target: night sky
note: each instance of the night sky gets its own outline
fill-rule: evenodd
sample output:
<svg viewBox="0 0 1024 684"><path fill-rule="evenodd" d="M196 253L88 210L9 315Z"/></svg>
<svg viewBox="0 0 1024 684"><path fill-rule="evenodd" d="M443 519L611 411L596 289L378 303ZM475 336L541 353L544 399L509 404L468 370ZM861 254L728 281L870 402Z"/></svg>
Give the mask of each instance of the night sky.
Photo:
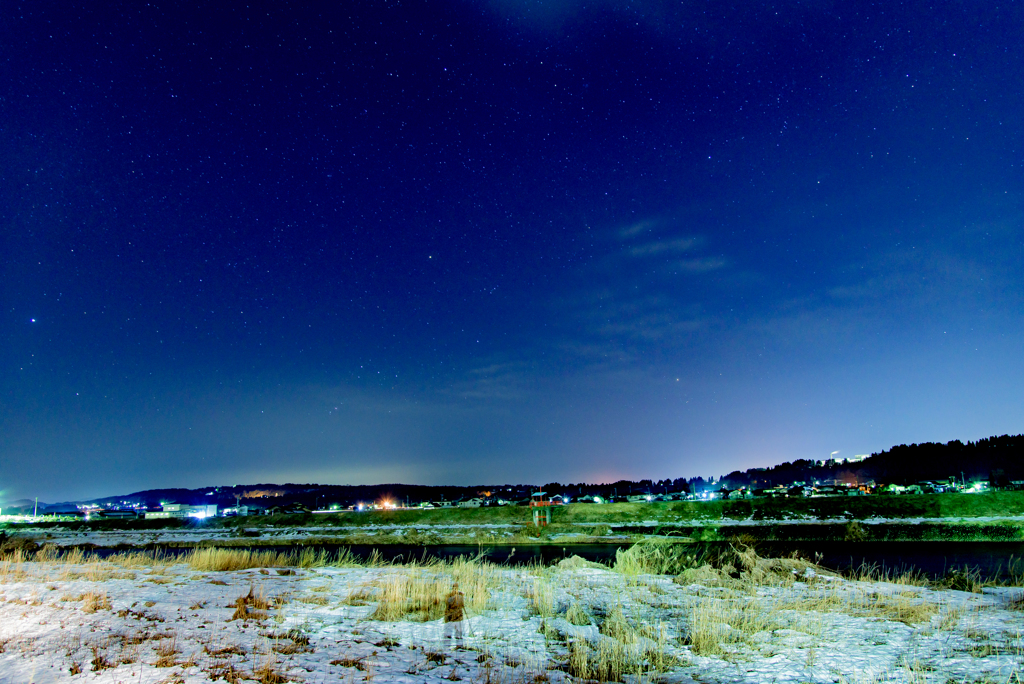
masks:
<svg viewBox="0 0 1024 684"><path fill-rule="evenodd" d="M60 3L37 1L0 5L0 498L72 499L161 487L266 482L476 484L708 476L800 458L848 457L911 442L969 439L1024 430L1024 5L1020 2L691 2L380 0L344 3Z"/></svg>

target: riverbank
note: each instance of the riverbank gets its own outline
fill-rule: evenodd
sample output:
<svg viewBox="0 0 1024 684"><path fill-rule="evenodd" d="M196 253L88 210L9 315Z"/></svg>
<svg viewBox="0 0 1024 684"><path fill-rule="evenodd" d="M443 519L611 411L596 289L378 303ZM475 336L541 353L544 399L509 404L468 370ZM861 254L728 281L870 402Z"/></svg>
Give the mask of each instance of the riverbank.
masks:
<svg viewBox="0 0 1024 684"><path fill-rule="evenodd" d="M9 536L60 547L119 548L151 548L294 546L387 545L472 545L497 546L606 544L621 545L653 538L673 539L681 543L703 543L741 539L747 542L887 542L906 541L985 542L1024 542L1024 517L1003 518L824 521L761 520L674 523L646 520L617 523L557 523L539 529L531 524L492 523L474 524L443 524L307 525L275 524L218 526L204 523L136 529L129 525L97 527L90 526L22 525L5 529Z"/></svg>
<svg viewBox="0 0 1024 684"><path fill-rule="evenodd" d="M552 525L534 527L531 510L525 507L339 512L185 520L104 520L73 522L37 522L2 526L5 534L59 547L122 548L257 547L371 545L522 547L528 545L568 546L597 544L622 545L653 538L669 538L684 543L711 543L738 539L759 543L869 542L1024 542L1024 492L1001 492L990 494L954 494L890 497L829 497L818 499L757 500L590 505L576 504L552 508Z"/></svg>

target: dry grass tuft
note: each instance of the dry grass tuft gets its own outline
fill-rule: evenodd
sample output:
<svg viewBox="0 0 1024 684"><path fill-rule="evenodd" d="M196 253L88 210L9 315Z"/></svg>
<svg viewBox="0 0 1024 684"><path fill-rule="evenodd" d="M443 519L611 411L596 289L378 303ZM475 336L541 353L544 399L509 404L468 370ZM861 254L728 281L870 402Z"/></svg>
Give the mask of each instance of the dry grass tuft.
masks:
<svg viewBox="0 0 1024 684"><path fill-rule="evenodd" d="M83 604L82 609L84 613L94 613L100 610L111 610L112 606L106 594L107 593L87 592L82 597Z"/></svg>
<svg viewBox="0 0 1024 684"><path fill-rule="evenodd" d="M276 662L269 658L253 671L252 678L260 684L284 684L291 680L279 670Z"/></svg>
<svg viewBox="0 0 1024 684"><path fill-rule="evenodd" d="M554 590L550 583L545 578L534 578L533 584L527 588L527 596L532 611L543 618L554 616L555 608Z"/></svg>
<svg viewBox="0 0 1024 684"><path fill-rule="evenodd" d="M174 667L178 664L175 657L180 651L177 644L177 638L176 635L171 638L161 643L155 650L158 659L153 663L155 667L160 668Z"/></svg>
<svg viewBox="0 0 1024 684"><path fill-rule="evenodd" d="M349 593L342 602L347 605L359 606L368 605L376 600L377 592L372 586L362 586L355 589Z"/></svg>
<svg viewBox="0 0 1024 684"><path fill-rule="evenodd" d="M223 680L229 684L240 684L250 678L243 671L236 669L231 663L216 663L210 667L208 673L210 676L211 681Z"/></svg>
<svg viewBox="0 0 1024 684"><path fill-rule="evenodd" d="M271 650L275 652L289 655L302 652L311 652L314 650L310 643L310 639L305 633L298 629L294 629L285 633L268 635L273 641Z"/></svg>
<svg viewBox="0 0 1024 684"><path fill-rule="evenodd" d="M918 594L909 594L901 592L895 594L881 593L869 594L867 600L862 609L864 614L904 623L911 626L915 624L929 621L932 617L938 613L938 608L935 604L921 600Z"/></svg>
<svg viewBox="0 0 1024 684"><path fill-rule="evenodd" d="M117 667L117 664L108 660L105 654L100 652L97 648L93 648L93 658L91 661L91 670L94 672L100 672L106 669L111 669Z"/></svg>
<svg viewBox="0 0 1024 684"><path fill-rule="evenodd" d="M252 586L247 594L237 598L234 605L235 610L228 622L240 619L245 620L263 620L268 618L267 610L271 607L271 603L266 599L262 586L259 593L255 593Z"/></svg>
<svg viewBox="0 0 1024 684"><path fill-rule="evenodd" d="M205 652L212 657L219 658L225 658L234 655L244 656L246 652L242 647L236 644L231 644L211 649L208 644L203 647Z"/></svg>
<svg viewBox="0 0 1024 684"><path fill-rule="evenodd" d="M566 619L570 624L578 626L586 626L592 624L592 620L590 614L579 603L574 601L570 606L566 614Z"/></svg>
<svg viewBox="0 0 1024 684"><path fill-rule="evenodd" d="M625 644L632 644L637 642L637 632L627 620L620 606L615 606L608 614L600 626L600 633L605 635Z"/></svg>
<svg viewBox="0 0 1024 684"><path fill-rule="evenodd" d="M334 666L338 666L350 668L355 668L361 670L365 669L361 658L344 657L330 661L330 664Z"/></svg>

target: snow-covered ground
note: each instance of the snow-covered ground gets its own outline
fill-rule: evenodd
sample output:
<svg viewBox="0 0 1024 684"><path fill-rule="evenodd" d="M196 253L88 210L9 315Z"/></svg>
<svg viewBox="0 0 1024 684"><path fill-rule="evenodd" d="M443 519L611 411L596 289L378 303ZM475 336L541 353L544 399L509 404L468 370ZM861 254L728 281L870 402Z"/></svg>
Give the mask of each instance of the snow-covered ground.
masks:
<svg viewBox="0 0 1024 684"><path fill-rule="evenodd" d="M834 577L792 561L771 561L737 578L704 566L677 577L622 574L575 559L550 568L511 568L482 565L448 565L198 571L184 564L115 560L86 562L0 562L0 683L39 684L50 682L140 683L261 682L567 682L625 668L624 681L711 682L1020 682L1022 667L1024 620L1020 588L991 588L980 594L879 582L856 582ZM390 597L444 596L454 577L461 579L471 611L463 645L443 641L441 621L425 613L380 619Z"/></svg>

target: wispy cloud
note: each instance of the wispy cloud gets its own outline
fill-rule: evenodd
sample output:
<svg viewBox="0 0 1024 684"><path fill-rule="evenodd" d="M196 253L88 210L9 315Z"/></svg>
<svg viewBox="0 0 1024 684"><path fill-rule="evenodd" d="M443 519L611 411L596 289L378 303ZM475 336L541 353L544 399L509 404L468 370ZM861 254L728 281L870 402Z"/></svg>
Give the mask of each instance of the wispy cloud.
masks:
<svg viewBox="0 0 1024 684"><path fill-rule="evenodd" d="M687 237L667 240L658 240L632 246L628 248L628 253L634 257L644 257L687 252L696 247L698 243L698 239L693 237Z"/></svg>
<svg viewBox="0 0 1024 684"><path fill-rule="evenodd" d="M657 222L652 220L645 220L630 225L624 228L619 231L619 237L624 240L631 239L642 233L651 231L653 229L657 226Z"/></svg>
<svg viewBox="0 0 1024 684"><path fill-rule="evenodd" d="M456 383L452 388L452 393L461 399L488 401L492 400L503 401L522 399L529 391L527 379L533 377L530 365L523 362L500 362L478 367L469 371L464 379Z"/></svg>
<svg viewBox="0 0 1024 684"><path fill-rule="evenodd" d="M602 338L624 340L669 342L689 335L706 327L708 321L701 313L699 305L687 305L661 294L632 295L624 291L607 289L587 295L573 307L588 329Z"/></svg>
<svg viewBox="0 0 1024 684"><path fill-rule="evenodd" d="M679 271L696 274L709 272L718 270L726 267L728 262L724 258L718 257L699 257L701 258L684 259L673 262L672 267Z"/></svg>

